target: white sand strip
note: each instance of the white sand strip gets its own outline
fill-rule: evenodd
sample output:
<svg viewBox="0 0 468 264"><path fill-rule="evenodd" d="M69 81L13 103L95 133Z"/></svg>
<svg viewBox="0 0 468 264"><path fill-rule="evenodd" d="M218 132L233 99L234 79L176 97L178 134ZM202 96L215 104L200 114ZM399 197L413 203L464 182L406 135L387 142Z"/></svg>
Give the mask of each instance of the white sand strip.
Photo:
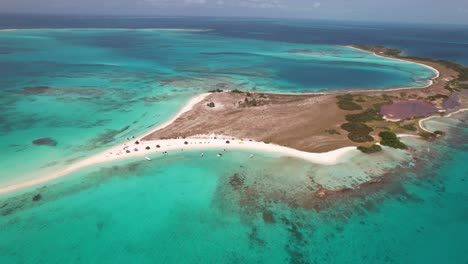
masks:
<svg viewBox="0 0 468 264"><path fill-rule="evenodd" d="M393 60L400 61L402 62L416 64L427 68L431 70L435 73L435 76L430 79L427 85L420 87L404 87L395 89L391 89L388 91L395 90L407 89L422 88L426 88L432 85L434 80L440 77L440 72L436 69L428 65L421 63L410 61L403 58L395 58L393 57L380 55L375 53L376 52L371 52L366 50L351 46L344 46L346 47L370 53L377 57Z"/></svg>
<svg viewBox="0 0 468 264"><path fill-rule="evenodd" d="M426 118L419 120L419 127L423 130L429 133L433 133L433 131L431 131L425 128L424 126L424 122L434 118L439 118L450 117L456 114L461 113L467 111L468 111L468 108L464 108L459 110L448 114L443 116L438 115L440 116L434 115L435 116L430 116Z"/></svg>
<svg viewBox="0 0 468 264"><path fill-rule="evenodd" d="M235 139L229 136L200 135L192 138L184 139L155 140L151 141L141 141L142 138L158 130L165 128L186 112L190 111L196 104L204 100L210 93L204 93L191 99L170 119L162 124L138 137L127 142L113 147L107 150L72 164L64 169L51 174L45 175L32 180L0 188L0 194L7 193L37 185L59 178L83 168L98 164L138 157L143 157L167 151L195 150L224 149L236 149L275 153L298 158L320 164L331 165L344 161L344 157L349 153L358 153L357 147L347 147L324 153L309 153L282 146L247 140ZM139 144L135 144L138 139ZM156 148L157 144L161 148ZM145 149L149 146L149 150ZM225 142L229 140L229 143Z"/></svg>
<svg viewBox="0 0 468 264"><path fill-rule="evenodd" d="M61 177L83 168L98 164L127 159L142 157L142 162L145 162L143 157L150 157L156 155L161 155L166 152L170 155L172 151L199 150L208 150L213 149L217 150L221 153L228 149L236 149L275 153L287 156L295 157L316 163L331 165L346 161L347 154L360 153L355 147L347 147L324 153L309 153L282 146L253 141L246 141L229 137L220 137L206 136L205 138L201 137L184 139L177 139L146 141L142 141L137 144L133 141L116 146L106 151L75 163L62 170L52 174L25 182L1 188L0 194L11 192L47 182Z"/></svg>

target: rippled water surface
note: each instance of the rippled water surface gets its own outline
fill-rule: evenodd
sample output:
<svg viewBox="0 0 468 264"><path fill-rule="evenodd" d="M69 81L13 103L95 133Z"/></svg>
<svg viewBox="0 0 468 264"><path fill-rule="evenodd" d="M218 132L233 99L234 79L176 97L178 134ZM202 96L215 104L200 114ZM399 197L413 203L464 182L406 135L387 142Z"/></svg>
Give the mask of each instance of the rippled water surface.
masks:
<svg viewBox="0 0 468 264"><path fill-rule="evenodd" d="M411 146L410 152L387 149L381 154L369 156L360 154L337 166L323 166L281 156L257 153L252 160L249 152L229 151L220 159L211 151L200 157L198 152L174 152L167 156L154 157L151 163L137 159L88 168L40 187L0 197L0 263L261 263L467 263L468 257L465 248L468 243L468 217L467 114L460 114L451 118L430 120L426 127L445 131L447 136L431 143L409 138L404 141ZM330 43L301 39L280 40L275 37L252 37L262 21L249 31L208 31L102 30L32 30L0 32L0 148L1 184L6 185L46 173L140 133L170 117L192 96L215 88L284 92L321 91L386 88L422 85L434 74L425 67L375 57L367 53L329 44L352 44L343 40ZM288 23L288 27L308 33L303 24ZM321 28L328 32L332 24ZM416 50L417 44L407 46Z"/></svg>

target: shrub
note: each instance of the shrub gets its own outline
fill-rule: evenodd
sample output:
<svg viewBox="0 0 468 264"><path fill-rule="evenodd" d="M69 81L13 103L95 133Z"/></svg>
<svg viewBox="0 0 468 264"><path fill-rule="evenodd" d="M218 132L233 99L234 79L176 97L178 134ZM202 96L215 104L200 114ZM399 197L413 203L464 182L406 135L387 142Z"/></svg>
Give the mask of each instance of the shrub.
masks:
<svg viewBox="0 0 468 264"><path fill-rule="evenodd" d="M349 101L338 101L338 107L343 110L351 111L356 110L362 110L363 108L359 105L353 102Z"/></svg>
<svg viewBox="0 0 468 264"><path fill-rule="evenodd" d="M246 97L244 100L244 106L247 107L254 107L258 105L256 100L257 99L253 98L250 100Z"/></svg>
<svg viewBox="0 0 468 264"><path fill-rule="evenodd" d="M373 131L373 129L365 124L361 123L357 123L351 122L353 123L345 123L341 125L341 127L342 129L352 133L368 134Z"/></svg>
<svg viewBox="0 0 468 264"><path fill-rule="evenodd" d="M381 138L381 144L387 146L394 148L401 149L407 149L408 147L398 139L395 133L388 131L383 131L379 133L379 135Z"/></svg>
<svg viewBox="0 0 468 264"><path fill-rule="evenodd" d="M447 99L448 97L447 95L439 94L435 94L437 95L428 96L427 99L431 101L434 101L438 99Z"/></svg>
<svg viewBox="0 0 468 264"><path fill-rule="evenodd" d="M370 142L374 141L373 137L368 134L355 133L353 132L348 134L348 138L353 141L359 143L368 142Z"/></svg>
<svg viewBox="0 0 468 264"><path fill-rule="evenodd" d="M340 101L353 101L353 96L350 94L345 94L343 95L339 95L335 97Z"/></svg>
<svg viewBox="0 0 468 264"><path fill-rule="evenodd" d="M436 138L436 134L424 131L421 131L419 134L419 136L426 140L429 140L430 141L435 139Z"/></svg>
<svg viewBox="0 0 468 264"><path fill-rule="evenodd" d="M374 144L368 147L364 146L359 146L358 149L359 150L364 153L369 154L379 152L382 150L382 147L378 145Z"/></svg>
<svg viewBox="0 0 468 264"><path fill-rule="evenodd" d="M358 114L350 114L346 115L346 119L348 122L352 122L363 123L373 121L379 121L383 120L382 116L377 109L368 109L363 112Z"/></svg>
<svg viewBox="0 0 468 264"><path fill-rule="evenodd" d="M341 135L341 133L335 129L326 129L325 132L331 135Z"/></svg>
<svg viewBox="0 0 468 264"><path fill-rule="evenodd" d="M223 90L218 88L219 89L212 90L207 91L210 93L218 93L223 92Z"/></svg>
<svg viewBox="0 0 468 264"><path fill-rule="evenodd" d="M414 123L409 123L411 124L405 124L407 125L400 126L400 128L411 131L417 131L417 128Z"/></svg>
<svg viewBox="0 0 468 264"><path fill-rule="evenodd" d="M338 100L337 104L340 109L345 110L351 111L354 110L362 110L362 107L359 105L353 102L353 96L349 94L346 94L344 95L335 96Z"/></svg>
<svg viewBox="0 0 468 264"><path fill-rule="evenodd" d="M244 93L244 92L237 89L235 89L230 92L235 93L240 93L238 94Z"/></svg>
<svg viewBox="0 0 468 264"><path fill-rule="evenodd" d="M215 107L215 103L211 102L205 105L209 106L207 107Z"/></svg>

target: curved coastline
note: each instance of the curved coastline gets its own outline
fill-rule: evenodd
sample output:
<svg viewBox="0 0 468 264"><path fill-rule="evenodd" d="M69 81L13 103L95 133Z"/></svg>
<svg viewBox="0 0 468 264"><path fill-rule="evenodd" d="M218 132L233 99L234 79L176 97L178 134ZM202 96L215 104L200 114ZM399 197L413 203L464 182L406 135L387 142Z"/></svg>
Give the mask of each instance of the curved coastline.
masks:
<svg viewBox="0 0 468 264"><path fill-rule="evenodd" d="M189 100L172 118L160 125L146 132L132 140L112 147L104 151L70 165L62 170L27 181L0 188L0 195L35 186L64 176L80 169L94 165L131 158L144 157L150 154L159 153L176 150L198 150L221 149L237 149L276 153L306 160L312 162L327 165L332 165L344 161L348 154L358 153L357 147L346 147L324 153L311 153L273 144L234 138L229 136L221 135L200 135L185 139L173 139L141 141L138 140L169 125L186 112L190 111L192 107L207 97L210 93L204 93ZM138 148L139 151L133 151L129 154L124 151L130 148ZM139 141L138 145L133 141ZM161 148L156 148L157 144ZM145 149L150 146L150 150Z"/></svg>
<svg viewBox="0 0 468 264"><path fill-rule="evenodd" d="M422 66L431 70L435 73L435 76L429 79L429 81L427 85L420 87L404 87L396 89L389 89L390 91L395 90L410 89L421 88L425 88L430 87L433 83L434 80L440 77L440 72L436 69L435 68L425 64L403 59L387 56L380 55L374 52L372 52L349 45L346 45L342 47L345 47L366 52L370 53L377 57L393 60L414 64Z"/></svg>
<svg viewBox="0 0 468 264"><path fill-rule="evenodd" d="M298 158L312 162L327 165L332 165L342 162L351 155L360 153L355 147L344 147L324 153L313 153L301 151L291 148L278 145L255 141L235 138L223 135L200 135L184 139L173 139L142 141L138 144L127 142L114 146L104 151L74 163L59 171L27 181L0 188L0 195L9 193L41 184L53 180L60 178L80 169L94 165L131 158L140 157L144 157L150 154L159 153L164 151L181 150L237 149L276 153L284 155ZM193 106L202 101L210 94L208 92L194 97L187 102L175 115L165 122L135 138L137 140L168 126L183 114L191 110ZM437 79L440 75L439 71L430 66L420 63L394 58L381 56L373 53L376 56L422 65L433 70L437 75L430 79L428 85L421 87L405 87L392 89L353 91L346 91L346 93L368 92L377 91L377 92L427 88L433 84L433 80ZM134 151L128 154L124 151L131 147L137 146L140 151ZM299 93L302 94L339 94L340 92L319 93ZM433 116L428 118L420 120L420 126L425 130L421 124L425 121L438 116ZM369 51L364 50L350 46L344 46L367 52ZM156 148L156 144L160 145L160 148ZM146 147L150 147L150 150L145 150ZM293 95L298 95L298 93L290 93ZM279 94L291 94L289 93L276 93Z"/></svg>
<svg viewBox="0 0 468 264"><path fill-rule="evenodd" d="M420 128L426 132L431 133L435 132L433 131L431 131L424 127L424 122L435 118L444 118L450 117L457 114L462 113L466 111L468 111L468 108L462 108L457 111L449 113L449 114L442 116L438 115L434 115L421 119L418 123Z"/></svg>

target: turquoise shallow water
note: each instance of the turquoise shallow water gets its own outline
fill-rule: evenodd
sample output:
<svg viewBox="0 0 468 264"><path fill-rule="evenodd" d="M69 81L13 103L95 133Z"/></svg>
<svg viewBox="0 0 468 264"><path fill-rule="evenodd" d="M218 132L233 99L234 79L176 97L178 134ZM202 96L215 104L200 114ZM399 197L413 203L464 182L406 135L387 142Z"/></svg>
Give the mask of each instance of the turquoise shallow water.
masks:
<svg viewBox="0 0 468 264"><path fill-rule="evenodd" d="M189 97L211 89L237 89L280 92L327 91L347 89L379 89L406 86L423 86L434 73L423 66L376 57L368 53L343 47L327 45L311 45L255 40L225 38L210 32L194 32L116 29L112 30L98 29L78 30L57 29L53 30L36 30L8 31L0 33L0 109L2 113L0 128L0 167L8 167L8 173L0 175L0 180L6 184L18 182L58 168L144 131L168 118L187 101ZM58 144L54 147L32 145L31 141L46 137L54 139Z"/></svg>
<svg viewBox="0 0 468 264"><path fill-rule="evenodd" d="M406 139L414 149L410 154L391 150L369 157L361 155L340 166L321 166L283 157L259 153L251 160L248 152L228 152L221 160L209 151L202 159L197 152L175 153L148 161L134 160L85 169L33 190L0 197L0 263L155 263L325 263L466 263L468 259L464 246L467 242L467 157L467 115L459 115L451 119L434 120L427 126L448 132L446 137L432 144ZM189 97L207 90L217 88L283 92L328 91L339 89L362 89L422 85L433 73L425 67L378 58L363 52L336 46L296 44L256 40L223 38L211 32L176 32L137 30L36 30L0 33L0 108L2 112L0 127L0 165L3 169L0 181L4 184L21 181L67 164L141 132L171 116ZM57 141L57 146L32 146L31 140L49 136ZM316 192L322 187L344 190L320 199ZM346 189L385 175L381 183L365 185L354 191Z"/></svg>
<svg viewBox="0 0 468 264"><path fill-rule="evenodd" d="M435 120L432 125L447 132L451 128L451 136L431 144L406 139L407 143L416 148L415 156L387 172L382 183L361 186L359 190L340 192L319 200L313 193L319 187L313 177L319 167L295 159L258 154L251 160L248 152L229 152L221 159L215 156L216 152L207 152L203 159L197 153L188 152L157 158L150 162L138 160L110 164L101 168L90 168L50 184L46 187L3 201L0 211L0 262L5 263L43 263L57 262L80 263L122 263L127 262L150 263L220 263L315 263L465 263L468 259L466 249L468 228L466 195L468 168L464 161L468 158L464 139L468 131L466 124L467 115L461 115L451 120ZM32 197L40 192L42 200L33 202ZM380 162L364 156L369 162Z"/></svg>

